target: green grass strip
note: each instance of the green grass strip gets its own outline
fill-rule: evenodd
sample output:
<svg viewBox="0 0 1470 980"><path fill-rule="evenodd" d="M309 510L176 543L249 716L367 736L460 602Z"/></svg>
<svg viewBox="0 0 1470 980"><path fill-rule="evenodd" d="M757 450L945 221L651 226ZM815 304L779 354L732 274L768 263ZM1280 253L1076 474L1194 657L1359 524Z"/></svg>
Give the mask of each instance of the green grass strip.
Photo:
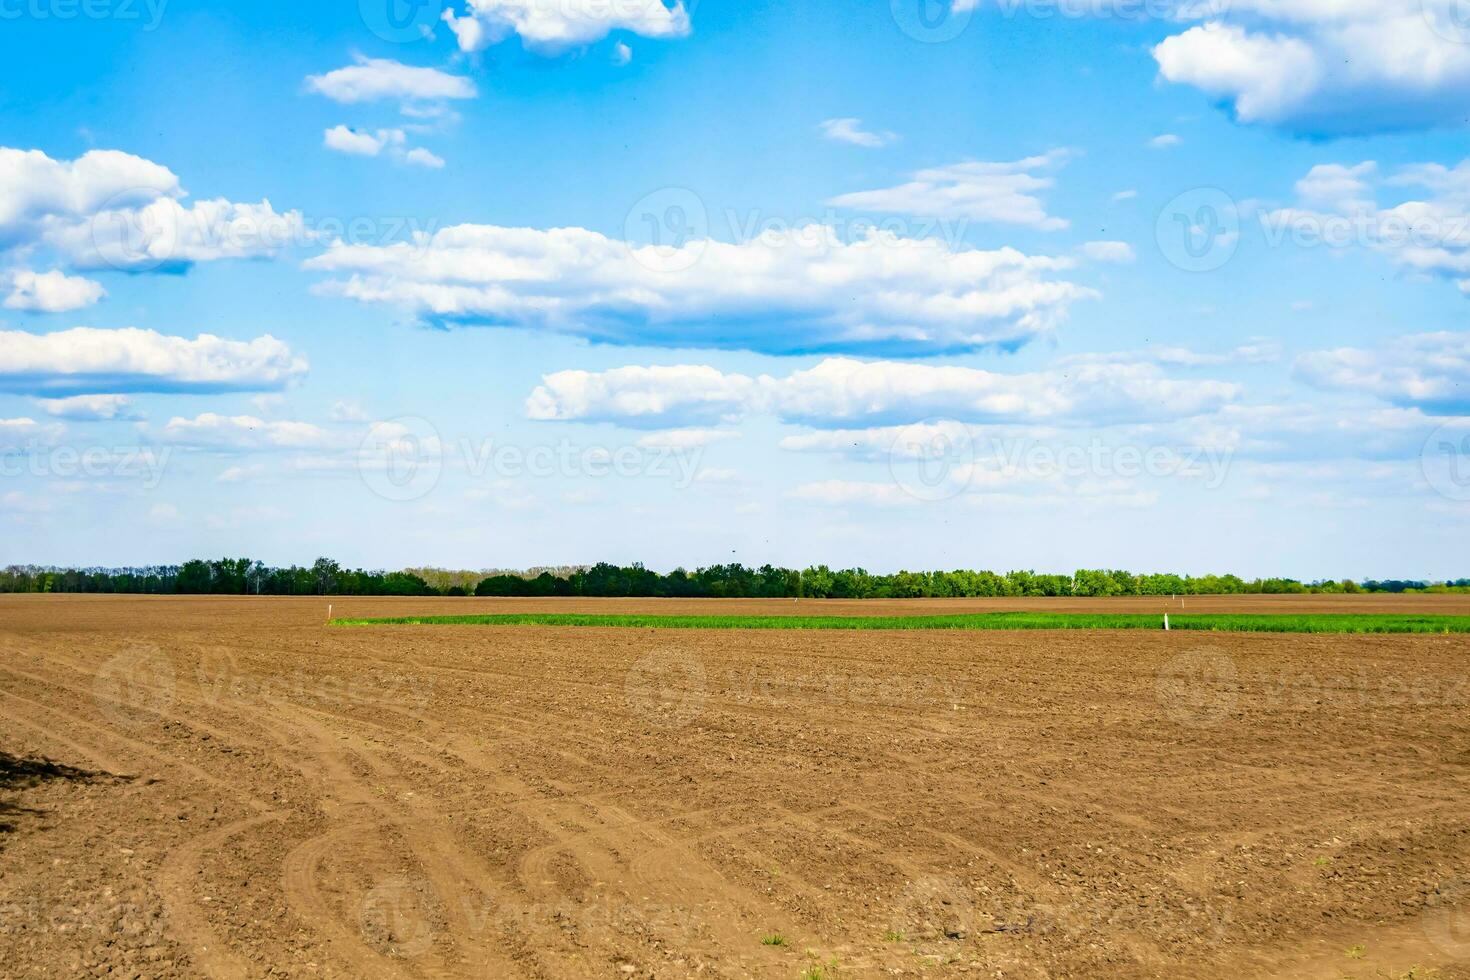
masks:
<svg viewBox="0 0 1470 980"><path fill-rule="evenodd" d="M335 619L332 626L526 626L682 629L811 630L1162 630L1162 614L1112 614L1025 612L990 613L930 616L775 616L619 615L532 613ZM1359 615L1349 614L1205 614L1177 615L1170 613L1171 629L1190 631L1349 634L1433 634L1470 633L1470 616Z"/></svg>

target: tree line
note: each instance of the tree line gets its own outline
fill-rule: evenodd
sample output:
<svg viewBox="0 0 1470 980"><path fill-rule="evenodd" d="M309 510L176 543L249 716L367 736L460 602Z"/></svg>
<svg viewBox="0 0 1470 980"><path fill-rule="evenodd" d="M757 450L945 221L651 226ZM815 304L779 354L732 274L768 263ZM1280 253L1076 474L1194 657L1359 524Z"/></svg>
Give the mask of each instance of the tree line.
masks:
<svg viewBox="0 0 1470 980"><path fill-rule="evenodd" d="M1233 575L1138 574L1119 570L1080 570L1070 575L1015 571L1004 573L965 570L876 574L859 568L834 570L822 564L799 570L766 565L754 569L737 563L660 573L640 565L620 566L612 564L489 574L432 569L392 571L349 569L325 557L308 566L270 567L256 560L227 559L187 561L181 565L116 568L71 568L11 566L0 571L0 592L255 595L442 596L765 598L1107 597L1112 596L1470 591L1470 579L1442 582L1408 580L1303 582L1287 578L1244 579Z"/></svg>

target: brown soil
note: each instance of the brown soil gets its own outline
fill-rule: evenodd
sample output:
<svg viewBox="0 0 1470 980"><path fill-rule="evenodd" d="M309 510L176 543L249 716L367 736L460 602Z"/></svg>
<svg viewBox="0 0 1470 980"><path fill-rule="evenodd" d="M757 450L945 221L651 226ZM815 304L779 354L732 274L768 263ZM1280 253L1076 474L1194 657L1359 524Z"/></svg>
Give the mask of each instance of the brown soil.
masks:
<svg viewBox="0 0 1470 980"><path fill-rule="evenodd" d="M1098 608L1086 601L753 602L197 599L0 596L0 977L798 977L941 976L1470 977L1470 639L1459 636L1347 637L1150 633L836 633L448 628L324 629L327 601L339 616L500 610L891 613L1016 608ZM1470 597L1267 597L1184 601L1189 611L1470 611ZM1113 610L1161 610L1167 599L1103 602Z"/></svg>

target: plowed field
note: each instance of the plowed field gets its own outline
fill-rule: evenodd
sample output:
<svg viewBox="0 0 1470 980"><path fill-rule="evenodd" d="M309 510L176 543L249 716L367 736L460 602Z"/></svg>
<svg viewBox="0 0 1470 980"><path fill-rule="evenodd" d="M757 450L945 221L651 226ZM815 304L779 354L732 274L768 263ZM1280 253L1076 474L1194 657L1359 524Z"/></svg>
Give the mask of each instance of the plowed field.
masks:
<svg viewBox="0 0 1470 980"><path fill-rule="evenodd" d="M0 977L836 977L888 976L1470 977L1470 638L1109 632L829 632L449 627L325 628L329 600L337 617L525 611L892 615L1010 609L1164 611L1164 600L861 603L0 597ZM1465 597L1186 599L1189 612L1470 612Z"/></svg>

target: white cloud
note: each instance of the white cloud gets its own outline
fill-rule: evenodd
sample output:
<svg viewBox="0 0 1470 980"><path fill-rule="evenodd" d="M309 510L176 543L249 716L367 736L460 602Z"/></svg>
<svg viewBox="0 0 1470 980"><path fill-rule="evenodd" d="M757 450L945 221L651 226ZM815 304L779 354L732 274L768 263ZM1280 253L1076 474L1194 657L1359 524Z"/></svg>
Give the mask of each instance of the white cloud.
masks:
<svg viewBox="0 0 1470 980"><path fill-rule="evenodd" d="M1152 138L1149 142L1149 146L1154 149L1167 149L1176 147L1180 145L1182 141L1178 135L1172 134L1162 134Z"/></svg>
<svg viewBox="0 0 1470 980"><path fill-rule="evenodd" d="M1328 164L1315 166L1295 187L1299 200L1297 205L1261 213L1262 227L1270 244L1296 243L1305 247L1366 248L1380 253L1409 271L1452 279L1463 292L1470 293L1470 159L1450 168L1437 164L1409 165L1385 176L1371 160L1354 166ZM1386 207L1376 199L1387 192L1406 198Z"/></svg>
<svg viewBox="0 0 1470 980"><path fill-rule="evenodd" d="M203 333L193 340L135 328L114 329L77 328L43 335L0 330L0 391L61 395L142 392L206 392L278 389L306 374L307 361L293 354L287 345L267 334L250 341L232 341Z"/></svg>
<svg viewBox="0 0 1470 980"><path fill-rule="evenodd" d="M339 445L339 441L326 431L312 424L294 421L267 421L251 416L225 416L214 413L203 413L194 418L174 417L165 426L161 436L168 442L192 447L220 450L314 449Z"/></svg>
<svg viewBox="0 0 1470 980"><path fill-rule="evenodd" d="M896 134L887 131L875 132L862 130L862 121L854 116L824 120L819 126L827 139L869 148L880 148L890 144L897 139Z"/></svg>
<svg viewBox="0 0 1470 980"><path fill-rule="evenodd" d="M400 145L405 142L406 135L402 129L381 129L373 133L355 130L342 124L324 131L324 144L327 148L349 154L367 156L376 156L388 145L393 144Z"/></svg>
<svg viewBox="0 0 1470 980"><path fill-rule="evenodd" d="M458 17L451 8L442 17L454 33L462 51L472 52L501 41L512 34L518 35L526 48L548 54L596 42L617 29L650 38L673 38L685 36L690 32L690 15L681 1L669 8L660 0L474 0L468 0L466 14Z"/></svg>
<svg viewBox="0 0 1470 980"><path fill-rule="evenodd" d="M320 75L310 76L305 80L309 89L341 104L353 104L385 100L395 100L408 103L466 99L476 98L478 92L470 79L431 68L410 66L388 59L376 59L357 56L355 64Z"/></svg>
<svg viewBox="0 0 1470 980"><path fill-rule="evenodd" d="M28 417L4 419L0 417L0 448L17 449L39 444L55 443L65 432L65 427L59 424L43 425Z"/></svg>
<svg viewBox="0 0 1470 980"><path fill-rule="evenodd" d="M1239 397L1239 386L1226 382L1170 379L1153 363L1073 364L1047 371L1007 374L968 368L828 357L814 367L779 378L723 373L710 366L626 367L603 372L567 371L547 375L526 401L526 414L532 419L610 421L653 427L732 419L762 411L786 421L820 427L903 424L941 416L964 422L1087 422L1095 424L1186 417L1216 410Z"/></svg>
<svg viewBox="0 0 1470 980"><path fill-rule="evenodd" d="M1401 337L1386 347L1376 349L1342 348L1305 354L1297 359L1295 368L1297 377L1318 388L1371 394L1395 405L1448 414L1470 414L1470 332L1438 332Z"/></svg>
<svg viewBox="0 0 1470 980"><path fill-rule="evenodd" d="M84 219L105 208L123 208L146 204L161 197L182 195L178 177L166 168L145 159L118 151L93 150L73 161L56 161L40 151L0 147L0 249L26 243L35 238L43 221L54 219Z"/></svg>
<svg viewBox="0 0 1470 980"><path fill-rule="evenodd" d="M685 428L659 431L640 437L636 444L639 448L657 449L686 450L701 449L718 442L741 438L738 431L721 429Z"/></svg>
<svg viewBox="0 0 1470 980"><path fill-rule="evenodd" d="M758 397L759 381L742 375L727 375L710 366L681 365L677 366L630 366L601 372L563 371L545 376L526 402L527 418L554 421L586 420L644 424L657 427L675 419L682 421L717 421L740 416Z"/></svg>
<svg viewBox="0 0 1470 980"><path fill-rule="evenodd" d="M93 305L107 294L99 283L82 277L70 277L59 271L40 273L28 270L18 270L9 276L11 291L4 302L4 308L35 312L55 313L67 312Z"/></svg>
<svg viewBox="0 0 1470 980"><path fill-rule="evenodd" d="M308 240L301 211L276 212L268 200L257 204L234 203L224 199L200 200L188 209L172 198L163 198L137 209L99 212L86 223L60 225L47 229L46 242L66 255L76 267L84 269L112 268L129 272L186 270L196 263L232 259L256 259L274 257L279 251Z"/></svg>
<svg viewBox="0 0 1470 980"><path fill-rule="evenodd" d="M363 302L389 304L438 325L479 324L549 330L611 343L691 348L713 347L781 353L842 350L908 354L1018 347L1060 325L1073 302L1097 295L1088 288L1050 277L1075 267L1074 259L1026 255L1016 250L950 249L938 240L904 238L875 228L858 241L843 242L830 227L810 226L738 244L693 239L678 250L630 245L581 228L541 230L464 224L388 246L336 245L305 263L308 268L344 276L321 288Z"/></svg>
<svg viewBox="0 0 1470 980"><path fill-rule="evenodd" d="M1125 242L1111 241L1094 241L1085 243L1080 249L1081 253L1090 260L1095 262L1125 264L1135 261L1136 255L1132 247Z"/></svg>
<svg viewBox="0 0 1470 980"><path fill-rule="evenodd" d="M1254 340L1228 350L1215 352L1203 352L1176 346L1157 346L1136 350L1099 354L1085 354L1064 358L1060 364L1151 363L1166 366L1190 368L1236 364L1247 365L1274 363L1281 359L1282 353L1279 343L1267 340Z"/></svg>
<svg viewBox="0 0 1470 980"><path fill-rule="evenodd" d="M1194 13L1205 21L1163 41L1153 51L1164 79L1193 86L1213 97L1231 102L1239 119L1305 133L1330 135L1464 123L1463 92L1470 79L1470 35L1454 10L1457 0L1239 0L1224 7Z"/></svg>
<svg viewBox="0 0 1470 980"><path fill-rule="evenodd" d="M845 194L830 199L827 204L862 211L964 219L993 223L1014 224L1046 230L1060 230L1068 227L1068 221L1048 215L1043 204L1035 194L1054 186L1053 178L1035 173L1055 169L1064 163L1069 153L1061 149L1047 154L1007 163L969 162L918 171L910 182L884 189Z"/></svg>
<svg viewBox="0 0 1470 980"><path fill-rule="evenodd" d="M330 416L333 422L365 422L369 420L368 415L358 402L349 400L339 400L332 405L330 412Z"/></svg>
<svg viewBox="0 0 1470 980"><path fill-rule="evenodd" d="M442 169L445 165L445 160L426 149L421 147L411 149L406 153L404 158L406 162L431 169Z"/></svg>
<svg viewBox="0 0 1470 980"><path fill-rule="evenodd" d="M407 134L403 129L381 129L372 133L352 129L344 125L339 125L324 132L324 145L330 149L351 155L377 157L385 150L396 160L433 169L443 168L445 160L422 147L406 148Z"/></svg>
<svg viewBox="0 0 1470 980"><path fill-rule="evenodd" d="M216 477L216 483L230 484L253 482L263 476L267 471L264 464L257 464L237 465L229 466Z"/></svg>
<svg viewBox="0 0 1470 980"><path fill-rule="evenodd" d="M1295 189L1304 206L1329 208L1336 211L1358 211L1373 208L1370 181L1377 176L1377 164L1371 160L1354 166L1327 164L1314 166L1305 177L1297 182Z"/></svg>
<svg viewBox="0 0 1470 980"><path fill-rule="evenodd" d="M630 64L633 56L632 48L624 42L618 42L614 47L612 60L614 64L621 67Z"/></svg>
<svg viewBox="0 0 1470 980"><path fill-rule="evenodd" d="M1133 189L1128 189L1116 193L1112 196L1111 200L1116 203L1132 200L1138 198L1138 191Z"/></svg>
<svg viewBox="0 0 1470 980"><path fill-rule="evenodd" d="M300 212L275 213L267 200L258 204L240 204L221 199L201 201L186 209L178 200L187 196L172 171L150 161L118 151L92 151L73 161L55 161L41 152L0 148L0 250L50 246L79 268L112 267L128 271L182 271L196 262L218 259L267 257L304 237ZM51 286L77 298L79 285Z"/></svg>
<svg viewBox="0 0 1470 980"><path fill-rule="evenodd" d="M132 399L122 395L80 395L65 398L37 400L46 413L54 417L75 420L112 420L122 418L127 418L132 406Z"/></svg>

